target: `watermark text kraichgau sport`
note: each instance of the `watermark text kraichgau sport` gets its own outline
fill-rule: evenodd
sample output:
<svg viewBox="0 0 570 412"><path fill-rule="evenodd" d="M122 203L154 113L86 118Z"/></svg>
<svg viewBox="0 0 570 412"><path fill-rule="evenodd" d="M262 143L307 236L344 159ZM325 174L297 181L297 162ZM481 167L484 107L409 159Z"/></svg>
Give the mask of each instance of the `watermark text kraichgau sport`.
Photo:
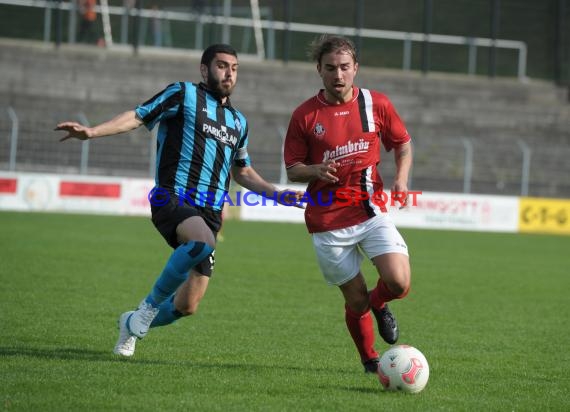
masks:
<svg viewBox="0 0 570 412"><path fill-rule="evenodd" d="M417 206L417 196L422 194L422 191L392 192L377 191L372 193L345 188L340 188L334 191L318 192L314 196L305 191L303 196L297 199L295 191L288 191L264 192L258 193L250 191L236 191L232 197L228 192L217 198L214 192L192 189L185 191L181 189L177 190L175 197L179 205L188 204L202 207L206 206L222 208L225 204L229 206L275 206L279 204L304 208L307 205L318 206L329 206L333 204L341 206L355 206L367 200L380 207L411 206ZM163 206L171 201L172 194L167 189L156 187L149 192L147 197L152 206Z"/></svg>

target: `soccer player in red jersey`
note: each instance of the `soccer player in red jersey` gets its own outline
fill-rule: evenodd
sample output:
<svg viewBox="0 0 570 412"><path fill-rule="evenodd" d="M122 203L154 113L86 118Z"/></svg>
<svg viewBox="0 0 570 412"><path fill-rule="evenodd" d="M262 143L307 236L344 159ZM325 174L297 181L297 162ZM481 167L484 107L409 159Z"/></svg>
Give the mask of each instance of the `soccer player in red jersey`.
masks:
<svg viewBox="0 0 570 412"><path fill-rule="evenodd" d="M356 49L350 40L342 37L325 35L311 44L311 56L316 63L324 88L297 108L292 115L285 140L284 159L290 181L308 183L307 191L313 201L307 204L305 219L308 230L311 234L319 265L327 284L339 286L345 301L345 318L347 327L359 353L366 372L377 373L379 356L374 347L375 337L371 311L377 320L380 335L390 345L397 341L399 334L397 323L387 305L389 301L405 297L410 289L411 274L407 245L391 220L384 205L374 201L374 194L383 192L383 183L377 168L380 162L380 145L393 152L396 160L396 173L391 189L405 206L408 190L407 181L412 162L411 140L405 126L388 98L383 93L357 87L353 84L358 68ZM364 255L372 261L378 272L379 279L374 289L369 291L360 268ZM357 194L368 193L370 196L358 196L355 203L338 198L339 193L345 194L351 191Z"/></svg>

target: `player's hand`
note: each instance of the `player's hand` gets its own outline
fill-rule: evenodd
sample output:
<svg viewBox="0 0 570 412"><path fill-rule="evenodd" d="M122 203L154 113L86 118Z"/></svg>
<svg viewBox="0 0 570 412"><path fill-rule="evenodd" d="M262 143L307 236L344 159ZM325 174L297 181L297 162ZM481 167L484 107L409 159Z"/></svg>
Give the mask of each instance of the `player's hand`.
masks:
<svg viewBox="0 0 570 412"><path fill-rule="evenodd" d="M301 202L305 195L305 193L301 191L294 191L289 189L285 189L278 192L278 202L286 206L293 206L299 208L304 209L304 205Z"/></svg>
<svg viewBox="0 0 570 412"><path fill-rule="evenodd" d="M391 189L391 196L394 201L401 203L399 209L403 209L408 206L409 190L406 184L401 182L395 181Z"/></svg>
<svg viewBox="0 0 570 412"><path fill-rule="evenodd" d="M328 160L320 164L315 165L316 169L316 177L321 180L331 183L337 183L340 179L335 175L340 164L332 160Z"/></svg>
<svg viewBox="0 0 570 412"><path fill-rule="evenodd" d="M69 133L58 141L62 142L70 138L75 138L81 140L88 140L91 136L91 132L90 128L82 125L76 122L65 122L58 124L54 130L57 131L61 130Z"/></svg>

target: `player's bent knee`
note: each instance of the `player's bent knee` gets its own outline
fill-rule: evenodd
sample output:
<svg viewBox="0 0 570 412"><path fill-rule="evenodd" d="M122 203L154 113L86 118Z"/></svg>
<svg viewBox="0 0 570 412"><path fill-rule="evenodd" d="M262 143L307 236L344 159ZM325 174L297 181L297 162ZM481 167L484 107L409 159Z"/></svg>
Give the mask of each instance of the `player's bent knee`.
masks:
<svg viewBox="0 0 570 412"><path fill-rule="evenodd" d="M395 295L397 295L396 298L398 299L402 299L408 295L410 288L409 282L406 287L400 289L398 293Z"/></svg>
<svg viewBox="0 0 570 412"><path fill-rule="evenodd" d="M194 270L203 275L209 277L213 274L215 263L215 250L212 248L210 248L211 252L200 262L195 266Z"/></svg>
<svg viewBox="0 0 570 412"><path fill-rule="evenodd" d="M408 293L411 285L411 276L409 266L406 268L402 267L396 274L393 278L393 280L389 286L391 290L391 292L395 295L397 299L401 299L405 297Z"/></svg>
<svg viewBox="0 0 570 412"><path fill-rule="evenodd" d="M392 282L387 285L390 291L394 296L395 299L401 299L405 297L409 292L410 288L410 283L409 278L406 280L396 281Z"/></svg>

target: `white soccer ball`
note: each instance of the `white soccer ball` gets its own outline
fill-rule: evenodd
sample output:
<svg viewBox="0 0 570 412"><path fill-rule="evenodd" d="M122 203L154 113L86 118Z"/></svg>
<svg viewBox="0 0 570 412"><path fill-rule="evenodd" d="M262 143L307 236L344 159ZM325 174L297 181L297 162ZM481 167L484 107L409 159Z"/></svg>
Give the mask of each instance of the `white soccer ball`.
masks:
<svg viewBox="0 0 570 412"><path fill-rule="evenodd" d="M385 389L389 391L401 391L409 393L417 393L424 389L428 381L429 375L429 365L424 355L416 348L406 345L398 345L392 347L381 356L378 370L380 382Z"/></svg>

